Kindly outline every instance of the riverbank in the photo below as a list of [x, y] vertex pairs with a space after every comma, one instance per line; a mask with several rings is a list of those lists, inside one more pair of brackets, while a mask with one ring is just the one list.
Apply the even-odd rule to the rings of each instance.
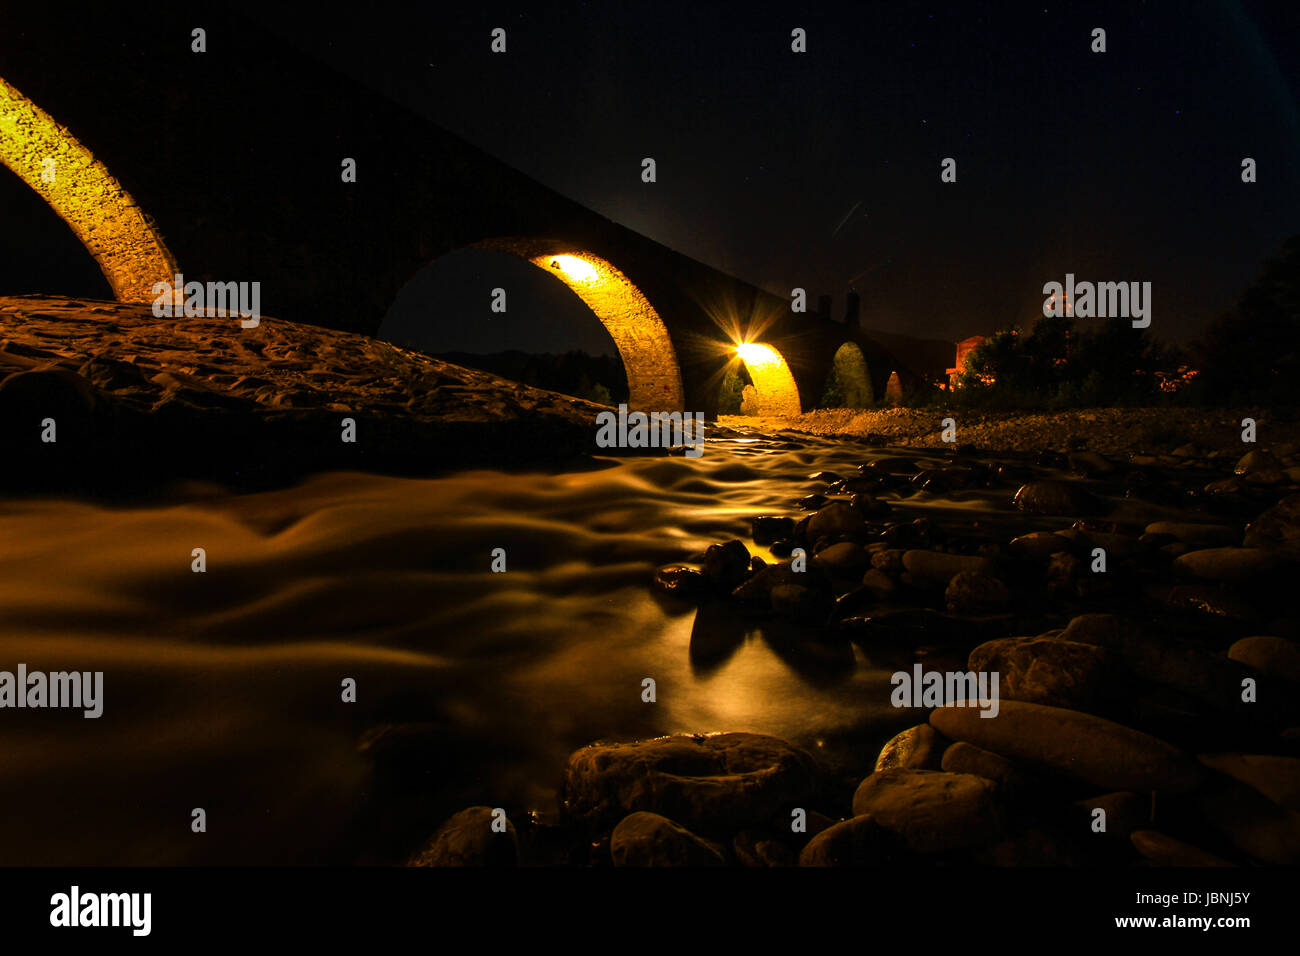
[[1243, 453], [1242, 420], [1249, 417], [1257, 423], [1257, 444], [1249, 447], [1266, 447], [1271, 444], [1300, 444], [1300, 420], [1295, 415], [1262, 408], [1211, 409], [1172, 407], [1148, 408], [1104, 408], [1049, 412], [1002, 412], [934, 407], [869, 410], [815, 410], [794, 418], [721, 417], [718, 423], [770, 431], [787, 430], [829, 438], [868, 439], [870, 444], [938, 448], [945, 446], [943, 418], [954, 419], [957, 444], [970, 444], [984, 452], [1068, 451], [1083, 448], [1107, 455], [1183, 453], [1192, 456]]

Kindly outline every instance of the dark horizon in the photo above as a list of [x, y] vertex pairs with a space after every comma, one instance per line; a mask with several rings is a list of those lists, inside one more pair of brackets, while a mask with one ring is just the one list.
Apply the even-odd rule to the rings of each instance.
[[[1287, 236], [1300, 232], [1300, 116], [1296, 108], [1298, 44], [1280, 5], [1217, 2], [1096, 7], [995, 4], [827, 9], [808, 14], [765, 2], [748, 7], [743, 22], [711, 8], [669, 4], [648, 15], [560, 3], [539, 17], [498, 5], [466, 11], [389, 14], [374, 6], [358, 23], [300, 22], [286, 14], [244, 4], [245, 13], [307, 53], [459, 135], [565, 195], [680, 252], [784, 297], [796, 286], [835, 297], [833, 315], [842, 319], [846, 290], [859, 290], [865, 327], [955, 341], [1031, 319], [1042, 306], [1042, 285], [1073, 272], [1080, 280], [1153, 282], [1155, 314], [1150, 336], [1186, 346], [1253, 281]], [[808, 30], [808, 53], [790, 52], [790, 28]], [[507, 29], [507, 54], [489, 52], [490, 29]], [[957, 159], [957, 183], [940, 183], [940, 159]], [[1240, 163], [1246, 155], [1257, 161], [1258, 182], [1242, 183]], [[1094, 25], [1107, 29], [1107, 53], [1089, 51]], [[656, 158], [658, 182], [640, 182], [640, 160]], [[635, 42], [614, 44], [633, 24]]]

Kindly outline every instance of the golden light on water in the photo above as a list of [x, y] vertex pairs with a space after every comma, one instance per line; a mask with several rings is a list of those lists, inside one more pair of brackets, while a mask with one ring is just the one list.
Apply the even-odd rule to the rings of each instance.
[[152, 288], [156, 282], [168, 282], [180, 270], [148, 218], [102, 163], [65, 128], [0, 77], [0, 160], [43, 198], [68, 225], [96, 261], [118, 300], [129, 302], [153, 302]]

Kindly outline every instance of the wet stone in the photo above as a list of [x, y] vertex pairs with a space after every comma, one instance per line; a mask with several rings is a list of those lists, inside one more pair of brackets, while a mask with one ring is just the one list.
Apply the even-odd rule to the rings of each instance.
[[636, 812], [626, 817], [614, 828], [610, 841], [610, 853], [615, 866], [652, 867], [688, 867], [725, 865], [725, 857], [719, 848], [665, 817], [651, 812]]

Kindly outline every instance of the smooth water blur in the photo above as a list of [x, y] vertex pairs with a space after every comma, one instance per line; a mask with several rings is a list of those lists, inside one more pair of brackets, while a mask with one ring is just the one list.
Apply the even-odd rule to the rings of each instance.
[[[414, 832], [471, 803], [554, 816], [559, 774], [570, 751], [599, 738], [633, 738], [680, 732], [751, 731], [780, 735], [821, 753], [831, 764], [870, 765], [880, 741], [914, 719], [888, 706], [890, 671], [852, 646], [797, 643], [730, 612], [702, 611], [656, 596], [648, 585], [656, 566], [687, 559], [713, 542], [747, 535], [754, 513], [797, 513], [791, 501], [820, 488], [806, 478], [821, 468], [852, 474], [855, 464], [889, 453], [822, 440], [711, 439], [703, 458], [653, 457], [599, 460], [588, 470], [559, 474], [474, 471], [421, 480], [338, 473], [318, 475], [291, 489], [243, 495], [190, 487], [179, 503], [136, 508], [34, 498], [0, 504], [0, 670], [104, 670], [104, 717], [94, 721], [65, 710], [0, 710], [0, 863], [346, 862], [389, 859]], [[376, 777], [357, 741], [385, 723], [418, 725], [415, 782], [395, 787]], [[899, 510], [904, 517], [939, 508], [969, 520], [1010, 494], [986, 491], [950, 498], [916, 496]], [[191, 833], [191, 810], [207, 811], [208, 833]], [[191, 572], [194, 548], [206, 549], [207, 573]], [[357, 703], [341, 701], [343, 679], [357, 681]], [[506, 550], [506, 573], [490, 571], [494, 548]], [[657, 682], [657, 703], [642, 702], [642, 680]]]

